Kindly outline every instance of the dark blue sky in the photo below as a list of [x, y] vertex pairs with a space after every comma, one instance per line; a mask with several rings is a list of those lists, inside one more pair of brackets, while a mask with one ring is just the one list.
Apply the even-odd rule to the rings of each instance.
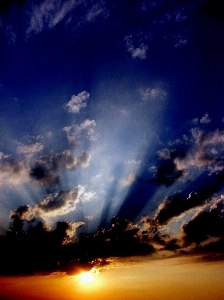
[[172, 237], [171, 227], [179, 236], [185, 231], [194, 214], [214, 210], [214, 204], [220, 209], [217, 219], [223, 214], [223, 188], [224, 152], [224, 104], [223, 100], [224, 62], [224, 20], [218, 1], [100, 1], [72, 0], [64, 1], [44, 0], [40, 1], [2, 1], [0, 13], [1, 33], [0, 89], [1, 93], [0, 114], [1, 137], [0, 144], [0, 227], [2, 235], [8, 230], [11, 219], [17, 217], [28, 227], [40, 220], [53, 229], [58, 221], [69, 222], [75, 226], [83, 225], [82, 231], [89, 233], [108, 223], [114, 215], [138, 223], [144, 215], [148, 215], [156, 222], [162, 232], [168, 232]]

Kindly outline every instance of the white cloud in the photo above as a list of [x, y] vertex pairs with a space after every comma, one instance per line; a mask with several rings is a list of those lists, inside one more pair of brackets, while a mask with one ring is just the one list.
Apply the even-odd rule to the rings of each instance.
[[84, 91], [80, 93], [77, 96], [73, 95], [70, 101], [65, 106], [68, 111], [68, 112], [73, 113], [79, 113], [79, 112], [81, 108], [85, 108], [87, 105], [87, 101], [90, 95], [88, 92]]
[[87, 119], [79, 125], [74, 125], [65, 127], [62, 129], [66, 132], [68, 140], [70, 144], [75, 146], [80, 143], [80, 139], [84, 137], [92, 141], [96, 139], [96, 137], [94, 134], [94, 128], [96, 125], [96, 124], [95, 120], [91, 120]]

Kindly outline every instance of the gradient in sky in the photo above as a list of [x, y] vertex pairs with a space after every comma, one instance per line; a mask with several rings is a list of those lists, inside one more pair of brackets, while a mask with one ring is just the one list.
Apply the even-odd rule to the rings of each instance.
[[[208, 262], [207, 267], [216, 268], [223, 258], [224, 248], [224, 104], [223, 100], [224, 62], [224, 16], [221, 4], [217, 1], [206, 0], [190, 1], [143, 0], [129, 1], [69, 0], [65, 1], [47, 0], [0, 1], [0, 38], [1, 42], [0, 85], [1, 96], [0, 109], [0, 244], [1, 248], [0, 271], [3, 280], [12, 280], [12, 276], [42, 276], [47, 280], [55, 273], [70, 277], [82, 270], [101, 270], [112, 267], [115, 259], [127, 258], [145, 255], [148, 260], [141, 265], [144, 271], [156, 258], [162, 266], [162, 257], [188, 257], [194, 270], [193, 256]], [[200, 262], [199, 272], [203, 278], [205, 270], [204, 264]], [[119, 290], [123, 298], [131, 299], [133, 294], [125, 295]], [[138, 280], [144, 282], [143, 273], [139, 271]], [[23, 277], [23, 285], [34, 277]], [[18, 288], [16, 297], [24, 299]], [[219, 292], [211, 299], [221, 299]], [[161, 294], [154, 299], [166, 299]], [[31, 292], [27, 292], [27, 297], [31, 298]], [[108, 270], [101, 274], [112, 272]]]

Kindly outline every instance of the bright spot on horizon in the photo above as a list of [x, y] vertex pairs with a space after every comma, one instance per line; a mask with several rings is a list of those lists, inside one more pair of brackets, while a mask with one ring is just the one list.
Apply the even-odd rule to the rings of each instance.
[[80, 284], [87, 284], [95, 282], [95, 280], [94, 276], [92, 272], [84, 272], [82, 273], [78, 276], [80, 280]]

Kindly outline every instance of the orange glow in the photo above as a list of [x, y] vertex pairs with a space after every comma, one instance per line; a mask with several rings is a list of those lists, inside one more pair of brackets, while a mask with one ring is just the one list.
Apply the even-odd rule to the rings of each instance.
[[216, 300], [214, 299], [224, 300], [224, 262], [221, 261], [209, 263], [192, 261], [190, 257], [182, 257], [159, 260], [145, 260], [145, 258], [137, 258], [123, 260], [119, 260], [111, 267], [103, 269], [96, 277], [93, 271], [90, 271], [96, 281], [80, 284], [80, 275], [74, 276], [68, 276], [57, 274], [49, 276], [0, 277], [0, 299], [7, 300], [84, 300], [106, 300], [115, 300], [119, 299], [126, 300], [169, 300], [173, 299], [184, 300]]
[[82, 284], [86, 284], [91, 283], [95, 281], [94, 275], [90, 272], [84, 272], [79, 275], [81, 285]]

